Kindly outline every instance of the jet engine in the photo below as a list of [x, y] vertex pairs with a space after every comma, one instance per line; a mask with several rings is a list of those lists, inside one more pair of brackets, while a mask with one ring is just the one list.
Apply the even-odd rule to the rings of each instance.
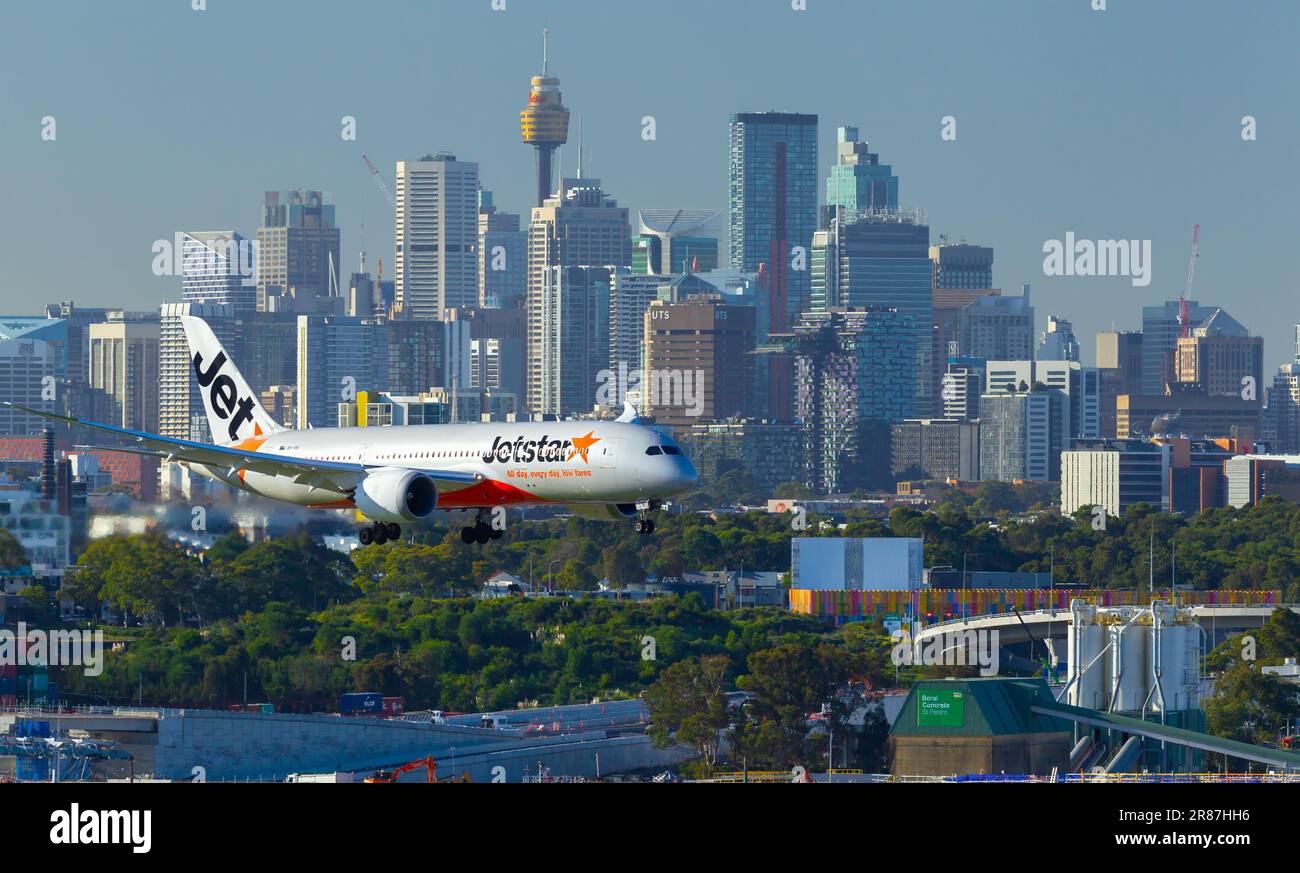
[[353, 496], [356, 507], [370, 520], [385, 522], [411, 522], [427, 518], [437, 506], [437, 486], [429, 476], [417, 471], [393, 468], [376, 470], [367, 474], [358, 485]]

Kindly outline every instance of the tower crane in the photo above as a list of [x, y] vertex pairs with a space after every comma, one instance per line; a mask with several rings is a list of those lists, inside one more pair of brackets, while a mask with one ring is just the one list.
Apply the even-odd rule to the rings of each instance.
[[1178, 320], [1179, 324], [1179, 337], [1189, 337], [1189, 298], [1191, 293], [1195, 270], [1198, 258], [1199, 236], [1199, 224], [1195, 224], [1194, 228], [1189, 266], [1186, 282], [1180, 295]]
[[387, 200], [392, 208], [396, 209], [396, 204], [395, 199], [377, 169], [364, 153], [362, 155], [363, 160], [368, 170], [374, 179], [376, 184]]

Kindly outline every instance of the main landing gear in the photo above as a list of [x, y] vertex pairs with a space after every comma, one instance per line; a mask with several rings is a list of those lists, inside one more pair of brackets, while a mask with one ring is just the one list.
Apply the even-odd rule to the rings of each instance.
[[495, 528], [486, 521], [487, 513], [480, 510], [473, 525], [462, 528], [460, 535], [463, 543], [468, 544], [485, 544], [491, 540], [499, 540], [504, 534], [503, 530]]
[[401, 527], [396, 523], [385, 523], [377, 522], [369, 527], [363, 528], [358, 532], [358, 538], [362, 546], [367, 546], [373, 543], [381, 545], [389, 541], [398, 541], [401, 537]]

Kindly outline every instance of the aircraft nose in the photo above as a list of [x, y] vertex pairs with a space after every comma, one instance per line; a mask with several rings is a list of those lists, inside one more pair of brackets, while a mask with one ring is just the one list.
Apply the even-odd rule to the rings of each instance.
[[684, 454], [678, 457], [676, 478], [673, 486], [678, 491], [686, 491], [695, 487], [698, 483], [698, 474], [692, 462]]

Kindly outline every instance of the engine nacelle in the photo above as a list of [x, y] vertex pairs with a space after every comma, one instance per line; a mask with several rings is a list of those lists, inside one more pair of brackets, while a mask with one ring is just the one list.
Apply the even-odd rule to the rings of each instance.
[[370, 520], [384, 522], [411, 522], [427, 518], [437, 506], [437, 488], [435, 482], [428, 476], [417, 471], [398, 469], [382, 469], [368, 473], [357, 486], [353, 498], [356, 507]]
[[633, 519], [637, 516], [638, 509], [634, 503], [619, 503], [617, 504], [573, 504], [568, 507], [573, 515], [587, 519], [605, 521], [617, 521]]

